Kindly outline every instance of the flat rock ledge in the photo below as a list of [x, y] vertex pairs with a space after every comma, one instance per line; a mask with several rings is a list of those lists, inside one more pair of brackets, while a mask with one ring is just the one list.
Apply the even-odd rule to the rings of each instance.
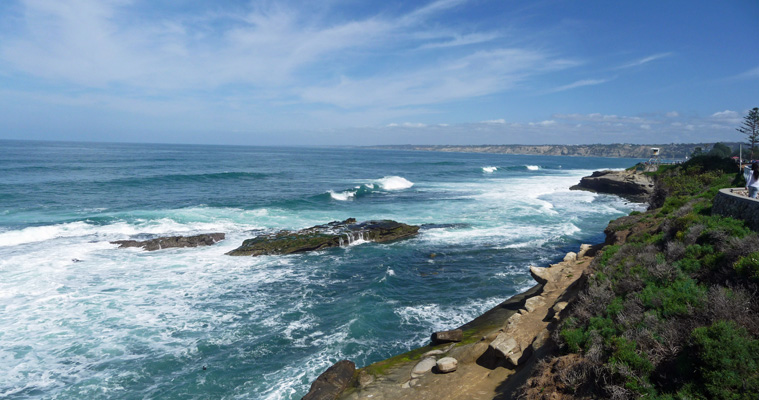
[[153, 239], [141, 241], [133, 240], [122, 240], [109, 242], [112, 244], [118, 244], [120, 248], [140, 247], [148, 251], [152, 251], [169, 248], [180, 248], [204, 246], [212, 245], [220, 241], [225, 239], [225, 233], [210, 233], [191, 236], [181, 236], [161, 237]]
[[649, 176], [637, 171], [620, 171], [605, 170], [593, 172], [591, 176], [583, 177], [578, 185], [572, 186], [569, 190], [585, 190], [599, 193], [614, 194], [634, 202], [647, 202], [654, 190], [654, 180]]
[[415, 235], [419, 231], [419, 226], [409, 225], [390, 220], [372, 220], [359, 223], [352, 217], [343, 221], [334, 221], [327, 224], [315, 226], [297, 231], [289, 231], [285, 230], [267, 235], [261, 235], [254, 238], [245, 240], [240, 247], [227, 253], [227, 255], [238, 256], [282, 255], [320, 250], [333, 247], [341, 247], [349, 245], [357, 241], [386, 242], [402, 239]]

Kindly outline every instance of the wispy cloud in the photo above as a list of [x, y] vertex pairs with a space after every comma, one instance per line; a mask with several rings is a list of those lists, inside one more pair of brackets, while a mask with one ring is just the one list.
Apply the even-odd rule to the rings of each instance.
[[475, 34], [459, 35], [444, 41], [429, 43], [420, 46], [420, 49], [435, 49], [440, 48], [462, 46], [476, 44], [491, 41], [499, 37], [500, 35], [493, 33], [477, 33]]
[[755, 79], [759, 78], [759, 66], [756, 66], [758, 67], [746, 71], [742, 73], [737, 75], [736, 78], [741, 79]]
[[552, 89], [547, 92], [551, 93], [560, 92], [586, 86], [590, 86], [599, 85], [610, 81], [612, 79], [585, 79]]
[[649, 56], [618, 66], [616, 69], [622, 69], [631, 68], [647, 64], [653, 61], [669, 57], [673, 55], [670, 51], [665, 53], [660, 53]]

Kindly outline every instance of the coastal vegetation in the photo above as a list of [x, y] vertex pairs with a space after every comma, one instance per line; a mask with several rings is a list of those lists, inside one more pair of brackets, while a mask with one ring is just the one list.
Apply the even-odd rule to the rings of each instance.
[[759, 236], [742, 221], [712, 214], [712, 200], [720, 188], [742, 186], [744, 182], [733, 161], [722, 157], [699, 156], [679, 166], [663, 166], [653, 174], [656, 184], [647, 212], [636, 212], [612, 222], [607, 229], [607, 245], [593, 261], [586, 287], [553, 334], [561, 353], [540, 362], [522, 390], [525, 398], [543, 398], [550, 393], [565, 398], [738, 399], [754, 399], [759, 388]]

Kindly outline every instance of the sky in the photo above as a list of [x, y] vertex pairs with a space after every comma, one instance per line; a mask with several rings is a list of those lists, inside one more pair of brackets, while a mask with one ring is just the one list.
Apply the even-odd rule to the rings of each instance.
[[353, 0], [291, 1], [110, 0], [0, 0], [0, 139], [273, 145], [492, 144], [688, 143], [744, 140], [737, 130], [748, 110], [759, 105], [759, 0], [712, 1], [504, 0], [361, 1]]

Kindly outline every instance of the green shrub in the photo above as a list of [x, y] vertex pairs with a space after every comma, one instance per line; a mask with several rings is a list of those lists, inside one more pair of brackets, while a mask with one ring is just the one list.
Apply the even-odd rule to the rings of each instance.
[[613, 340], [613, 344], [615, 349], [610, 360], [613, 363], [624, 363], [636, 371], [647, 375], [651, 373], [654, 368], [652, 364], [645, 355], [638, 354], [635, 343], [627, 339], [620, 337], [615, 337]]
[[566, 344], [569, 351], [573, 353], [579, 353], [584, 346], [587, 339], [587, 335], [584, 329], [580, 328], [563, 328], [560, 333], [561, 337]]
[[734, 264], [734, 269], [740, 274], [748, 277], [754, 280], [759, 280], [759, 252], [754, 252], [746, 256], [739, 258]]
[[600, 257], [599, 260], [600, 265], [605, 266], [607, 265], [609, 261], [619, 250], [621, 246], [617, 245], [611, 245], [604, 247], [603, 252]]
[[702, 377], [701, 381], [708, 398], [719, 399], [755, 399], [759, 389], [759, 340], [751, 338], [745, 329], [732, 322], [719, 321], [708, 327], [701, 327], [694, 330], [691, 336], [698, 371]]
[[644, 305], [649, 309], [656, 310], [659, 315], [665, 318], [680, 315], [687, 315], [689, 307], [699, 308], [702, 305], [706, 297], [706, 288], [696, 283], [693, 279], [686, 277], [682, 277], [668, 285], [661, 285], [654, 283], [650, 283], [640, 292], [639, 297]]

